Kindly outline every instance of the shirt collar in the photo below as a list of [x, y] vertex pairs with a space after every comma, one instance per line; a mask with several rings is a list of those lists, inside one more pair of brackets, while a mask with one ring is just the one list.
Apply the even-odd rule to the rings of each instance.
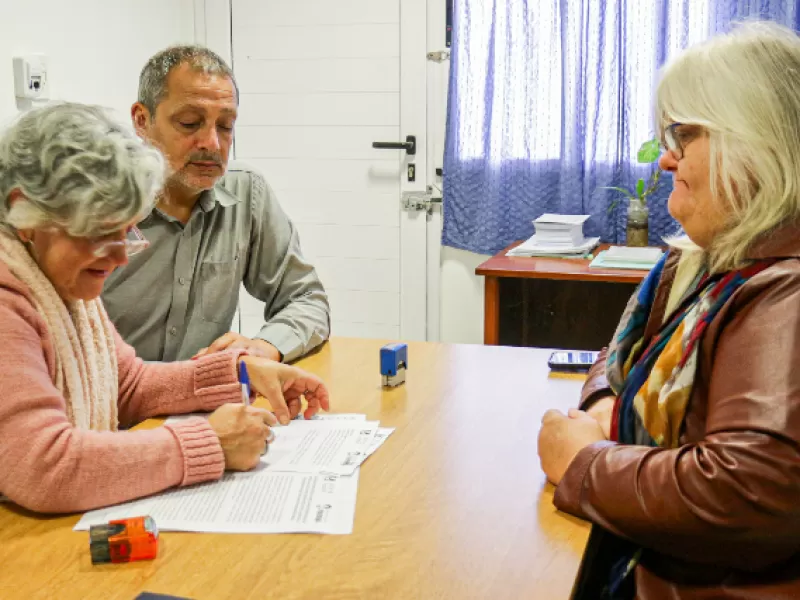
[[[219, 182], [213, 189], [203, 191], [198, 199], [196, 206], [205, 213], [212, 211], [217, 204], [224, 208], [233, 206], [242, 200], [227, 189]], [[157, 214], [168, 220], [175, 220], [155, 208], [143, 219], [142, 224], [145, 225]]]
[[224, 208], [232, 206], [240, 202], [240, 198], [229, 191], [219, 182], [214, 188], [204, 191], [200, 196], [197, 203], [204, 212], [209, 212], [218, 204]]

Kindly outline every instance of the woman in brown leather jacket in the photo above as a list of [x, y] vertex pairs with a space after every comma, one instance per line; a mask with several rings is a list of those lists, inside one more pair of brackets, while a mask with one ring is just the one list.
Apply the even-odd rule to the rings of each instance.
[[751, 24], [688, 50], [665, 69], [657, 91], [657, 112], [665, 150], [658, 165], [674, 175], [668, 207], [687, 235], [670, 242], [671, 249], [631, 298], [612, 342], [593, 368], [584, 387], [580, 407], [565, 415], [551, 410], [544, 416], [538, 447], [543, 468], [554, 485], [557, 508], [595, 523], [585, 558], [593, 558], [595, 589], [583, 597], [660, 599], [731, 598], [800, 598], [800, 37], [775, 25]]

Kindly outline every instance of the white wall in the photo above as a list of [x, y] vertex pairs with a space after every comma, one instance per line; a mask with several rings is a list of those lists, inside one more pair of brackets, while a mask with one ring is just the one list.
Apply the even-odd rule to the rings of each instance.
[[[424, 331], [425, 313], [406, 319], [406, 311], [425, 299], [418, 277], [404, 284], [402, 269], [412, 257], [403, 234], [407, 231], [398, 207], [404, 170], [399, 152], [372, 149], [372, 140], [399, 140], [402, 122], [401, 81], [408, 78], [401, 68], [408, 41], [401, 39], [401, 0], [350, 0], [341, 3], [327, 0], [233, 0], [232, 9], [233, 66], [241, 93], [235, 149], [237, 159], [256, 168], [267, 180], [297, 228], [305, 257], [314, 265], [327, 290], [331, 308], [331, 330], [334, 335], [398, 339], [413, 338], [415, 329]], [[264, 323], [261, 305], [244, 296], [241, 303], [243, 331], [250, 335]], [[416, 101], [419, 115], [426, 116], [425, 98], [421, 94]], [[416, 61], [425, 66], [424, 43]], [[404, 12], [412, 0], [402, 0]], [[414, 0], [424, 8], [426, 0]], [[425, 222], [417, 226], [425, 234]]]
[[484, 313], [484, 278], [475, 275], [475, 268], [489, 257], [453, 248], [443, 247], [441, 265], [441, 292], [440, 341], [452, 343], [483, 343]]
[[7, 123], [18, 111], [13, 88], [12, 57], [26, 53], [45, 53], [49, 59], [48, 76], [52, 99], [77, 101], [103, 105], [120, 112], [124, 118], [128, 118], [130, 105], [135, 101], [139, 73], [147, 58], [160, 49], [174, 43], [194, 41], [194, 0], [0, 0], [0, 123]]

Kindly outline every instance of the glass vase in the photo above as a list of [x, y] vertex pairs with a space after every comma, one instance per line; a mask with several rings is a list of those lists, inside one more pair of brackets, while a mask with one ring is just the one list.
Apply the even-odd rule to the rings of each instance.
[[627, 212], [626, 243], [627, 246], [643, 247], [648, 246], [649, 232], [649, 210], [644, 202], [638, 199], [631, 198]]

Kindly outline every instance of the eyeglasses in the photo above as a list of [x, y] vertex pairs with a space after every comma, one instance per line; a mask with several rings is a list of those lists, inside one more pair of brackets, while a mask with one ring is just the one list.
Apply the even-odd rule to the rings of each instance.
[[667, 150], [673, 153], [679, 161], [684, 157], [684, 152], [687, 145], [697, 138], [703, 135], [706, 131], [704, 127], [697, 125], [681, 123], [675, 122], [664, 128], [661, 141], [662, 146]]
[[132, 256], [137, 254], [148, 248], [150, 244], [137, 227], [133, 226], [127, 231], [127, 238], [122, 240], [118, 239], [114, 240], [106, 240], [102, 238], [90, 239], [93, 247], [92, 252], [98, 258], [104, 258], [108, 256], [117, 248], [123, 249], [127, 256]]
[[680, 136], [676, 131], [677, 128], [683, 124], [675, 122], [664, 128], [662, 136], [662, 146], [667, 150], [673, 153], [678, 160], [682, 159], [684, 150], [683, 143]]

